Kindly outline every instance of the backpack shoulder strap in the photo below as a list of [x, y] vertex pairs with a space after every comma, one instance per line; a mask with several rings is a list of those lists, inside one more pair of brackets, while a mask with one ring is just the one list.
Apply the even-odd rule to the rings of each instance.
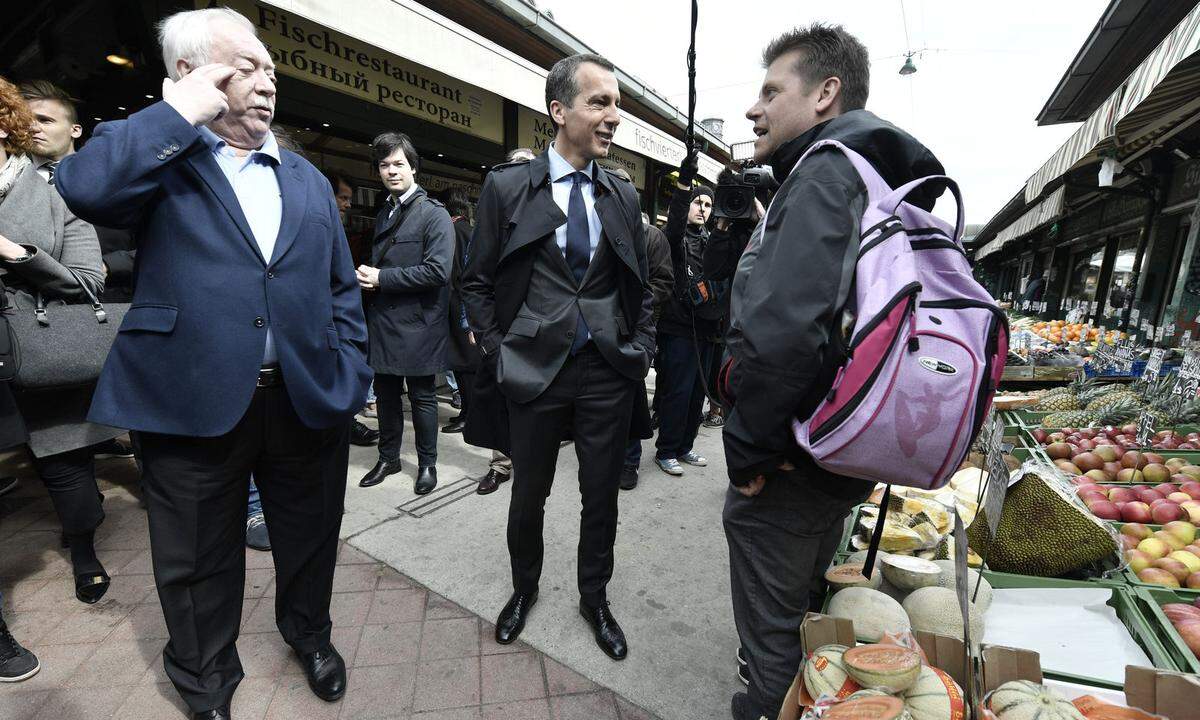
[[961, 192], [956, 182], [947, 176], [943, 175], [932, 175], [914, 180], [890, 192], [878, 202], [880, 207], [890, 214], [894, 214], [896, 210], [913, 191], [925, 184], [936, 183], [942, 184], [950, 190], [955, 199], [957, 208], [956, 223], [951, 239], [961, 247], [961, 238], [965, 225], [965, 212]]
[[843, 153], [852, 164], [862, 180], [867, 190], [870, 205], [874, 205], [891, 192], [891, 188], [870, 163], [861, 154], [836, 140], [829, 139], [816, 142], [805, 152], [797, 162], [793, 171], [801, 166], [806, 158], [817, 150], [827, 147], [834, 147]]

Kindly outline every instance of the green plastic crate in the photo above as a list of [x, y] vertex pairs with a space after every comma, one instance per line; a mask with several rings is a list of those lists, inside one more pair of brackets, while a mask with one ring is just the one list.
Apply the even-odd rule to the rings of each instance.
[[[1173, 653], [1161, 642], [1155, 623], [1146, 614], [1133, 589], [1122, 586], [1120, 579], [1097, 579], [1090, 581], [1082, 581], [1026, 576], [985, 570], [982, 575], [996, 589], [1043, 588], [1094, 588], [1098, 585], [1112, 591], [1112, 598], [1109, 603], [1134, 640], [1145, 652], [1156, 668], [1175, 671], [1180, 670]], [[1123, 690], [1123, 684], [1079, 674], [1044, 670], [1045, 677], [1064, 681], [1117, 690]]]
[[1193, 604], [1200, 593], [1187, 593], [1170, 589], [1140, 587], [1132, 589], [1143, 607], [1143, 611], [1157, 633], [1160, 642], [1172, 656], [1179, 670], [1190, 673], [1200, 673], [1200, 661], [1185, 643], [1162, 610], [1162, 605], [1175, 602]]

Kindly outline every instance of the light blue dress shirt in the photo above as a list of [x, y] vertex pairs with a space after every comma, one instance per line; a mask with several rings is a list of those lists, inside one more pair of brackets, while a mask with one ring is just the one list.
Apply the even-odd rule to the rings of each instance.
[[[281, 162], [279, 147], [273, 133], [268, 132], [265, 142], [261, 148], [241, 157], [222, 139], [204, 125], [197, 129], [233, 189], [263, 258], [270, 264], [280, 228], [282, 213], [282, 198], [274, 167]], [[268, 321], [263, 361], [264, 365], [277, 363], [277, 356], [273, 336]]]
[[[568, 212], [568, 204], [573, 181], [569, 176], [577, 170], [557, 152], [552, 142], [547, 151], [553, 199], [565, 216]], [[594, 174], [597, 169], [593, 160], [582, 171], [589, 180], [580, 185], [585, 205], [589, 227], [590, 252], [589, 259], [593, 258], [600, 241], [602, 226], [595, 209]], [[563, 224], [556, 229], [556, 240], [565, 257], [566, 249], [566, 234], [567, 224], [565, 220]]]

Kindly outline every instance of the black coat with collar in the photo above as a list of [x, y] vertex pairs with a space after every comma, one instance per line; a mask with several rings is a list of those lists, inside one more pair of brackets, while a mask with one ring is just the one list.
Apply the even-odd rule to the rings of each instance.
[[448, 282], [453, 258], [455, 235], [449, 215], [441, 203], [427, 196], [419, 186], [412, 196], [390, 215], [391, 204], [385, 204], [377, 217], [370, 265], [379, 269], [379, 289], [367, 293], [367, 322], [369, 334], [369, 364], [376, 373], [407, 376], [433, 375], [446, 369], [449, 328], [446, 321], [448, 310]]
[[[513, 344], [512, 351], [535, 372], [551, 377], [561, 368], [564, 339], [544, 333], [539, 337], [538, 319], [522, 315], [520, 332], [513, 326], [526, 302], [536, 261], [560, 252], [554, 233], [567, 219], [553, 199], [546, 153], [530, 161], [499, 166], [486, 178], [477, 208], [477, 219], [461, 290], [469, 322], [484, 356], [477, 379], [465, 437], [470, 444], [506, 451], [509, 447], [506, 401], [529, 402], [529, 378], [504, 379], [508, 398], [497, 382], [497, 360], [503, 345]], [[602, 224], [601, 240], [592, 263], [604, 257], [615, 264], [618, 302], [614, 328], [619, 340], [600, 349], [617, 371], [642, 384], [655, 348], [652, 295], [648, 282], [646, 235], [633, 185], [600, 168], [594, 177], [595, 210]], [[630, 431], [633, 437], [650, 437], [649, 413], [644, 391], [638, 392]], [[544, 362], [530, 362], [543, 353]]]

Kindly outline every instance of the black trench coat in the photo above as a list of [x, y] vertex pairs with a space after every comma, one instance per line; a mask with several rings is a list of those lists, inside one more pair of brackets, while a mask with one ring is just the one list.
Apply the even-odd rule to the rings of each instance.
[[376, 373], [406, 376], [433, 375], [447, 369], [448, 315], [448, 284], [455, 244], [454, 231], [449, 215], [440, 202], [428, 197], [420, 187], [393, 215], [390, 201], [378, 214], [370, 264], [379, 269], [380, 288], [367, 293], [367, 318], [369, 337], [369, 364]]

